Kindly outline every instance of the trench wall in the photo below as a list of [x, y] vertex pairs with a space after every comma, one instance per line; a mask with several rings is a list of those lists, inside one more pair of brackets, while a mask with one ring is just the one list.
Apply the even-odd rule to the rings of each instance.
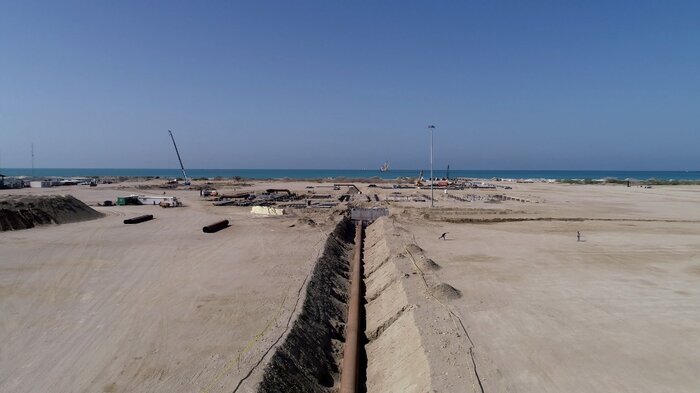
[[354, 226], [350, 220], [345, 217], [336, 227], [327, 240], [322, 254], [317, 262], [306, 289], [302, 309], [281, 346], [277, 348], [266, 368], [261, 382], [258, 387], [258, 392], [335, 392], [340, 378], [339, 374], [345, 326], [349, 285], [349, 262], [352, 257]]

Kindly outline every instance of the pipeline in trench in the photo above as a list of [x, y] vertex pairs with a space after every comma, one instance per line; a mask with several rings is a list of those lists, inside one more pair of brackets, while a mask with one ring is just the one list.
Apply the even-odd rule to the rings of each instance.
[[[323, 252], [316, 264], [307, 285], [302, 308], [284, 341], [275, 351], [266, 367], [257, 392], [281, 392], [356, 393], [365, 392], [367, 359], [364, 349], [365, 342], [364, 285], [362, 281], [362, 222], [345, 218], [336, 227], [326, 241]], [[350, 264], [353, 260], [358, 262], [359, 269], [354, 270]], [[354, 276], [355, 291], [352, 290]]]
[[356, 393], [365, 391], [366, 373], [362, 372], [366, 369], [366, 353], [364, 353], [364, 347], [366, 340], [364, 333], [365, 328], [363, 268], [363, 220], [355, 221], [355, 232], [353, 258], [351, 269], [350, 289], [348, 307], [348, 313], [345, 332], [345, 340], [341, 376], [340, 393]]
[[[323, 254], [317, 261], [308, 282], [300, 310], [282, 345], [277, 347], [263, 374], [263, 381], [257, 385], [260, 392], [303, 392], [336, 393], [418, 391], [454, 391], [457, 383], [467, 382], [473, 392], [483, 391], [482, 380], [476, 370], [477, 363], [472, 342], [459, 316], [444, 303], [460, 292], [440, 281], [421, 248], [411, 242], [411, 234], [382, 216], [363, 228], [360, 220], [354, 222], [347, 218], [340, 222], [327, 240]], [[352, 269], [353, 262], [362, 262], [359, 268]]]

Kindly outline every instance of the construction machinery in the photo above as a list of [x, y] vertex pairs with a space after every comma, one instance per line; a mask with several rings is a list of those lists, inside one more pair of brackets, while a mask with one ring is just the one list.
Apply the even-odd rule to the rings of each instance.
[[170, 136], [174, 145], [177, 156], [180, 164], [184, 179], [184, 185], [190, 185], [190, 181], [187, 175], [183, 164], [181, 158], [175, 141], [171, 130], [168, 130]]
[[424, 184], [423, 170], [420, 170], [418, 177], [415, 182], [415, 185], [418, 187], [422, 187]]

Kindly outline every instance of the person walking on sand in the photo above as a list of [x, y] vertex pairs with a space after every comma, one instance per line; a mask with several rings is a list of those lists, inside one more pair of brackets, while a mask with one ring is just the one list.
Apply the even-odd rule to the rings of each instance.
[[446, 240], [446, 235], [450, 232], [446, 232], [442, 234], [439, 238], [439, 240], [442, 239], [442, 240]]
[[580, 231], [577, 231], [577, 242], [580, 242], [581, 240], [581, 235]]

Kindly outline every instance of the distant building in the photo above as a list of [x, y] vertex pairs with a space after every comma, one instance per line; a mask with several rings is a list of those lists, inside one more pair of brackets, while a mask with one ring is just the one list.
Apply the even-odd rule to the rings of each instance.
[[8, 177], [4, 175], [0, 174], [0, 189], [7, 189], [20, 188], [24, 187], [24, 185], [23, 180], [12, 177]]
[[30, 187], [33, 188], [47, 188], [52, 186], [52, 182], [50, 181], [43, 180], [39, 181], [30, 181]]
[[142, 205], [159, 205], [162, 203], [166, 203], [172, 206], [178, 206], [179, 204], [177, 197], [163, 196], [151, 196], [139, 195], [137, 198]]
[[161, 204], [173, 207], [176, 206], [181, 206], [182, 204], [176, 197], [166, 196], [156, 196], [134, 195], [127, 196], [121, 196], [117, 198], [117, 205], [161, 205]]

